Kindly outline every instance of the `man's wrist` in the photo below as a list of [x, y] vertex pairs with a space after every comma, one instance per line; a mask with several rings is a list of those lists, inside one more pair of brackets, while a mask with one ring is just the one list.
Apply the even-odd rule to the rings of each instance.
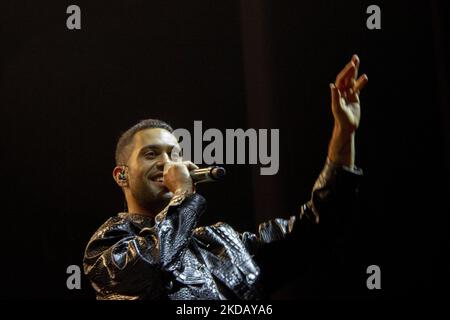
[[328, 158], [334, 163], [339, 165], [346, 166], [352, 168], [354, 167], [355, 149], [355, 145], [354, 141], [355, 137], [355, 132], [343, 130], [338, 126], [336, 125], [333, 130], [332, 138], [331, 138], [328, 151]]
[[169, 206], [177, 206], [181, 204], [186, 198], [193, 194], [193, 193], [188, 190], [178, 189], [173, 193], [173, 195], [170, 201]]
[[186, 197], [194, 193], [194, 189], [193, 186], [182, 186], [184, 187], [177, 188], [173, 194], [176, 195], [182, 195]]

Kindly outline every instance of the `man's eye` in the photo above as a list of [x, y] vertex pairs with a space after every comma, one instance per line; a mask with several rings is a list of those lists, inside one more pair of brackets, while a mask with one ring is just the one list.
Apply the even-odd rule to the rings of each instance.
[[148, 151], [150, 152], [146, 152], [145, 155], [146, 158], [154, 158], [156, 155], [157, 154], [153, 151]]

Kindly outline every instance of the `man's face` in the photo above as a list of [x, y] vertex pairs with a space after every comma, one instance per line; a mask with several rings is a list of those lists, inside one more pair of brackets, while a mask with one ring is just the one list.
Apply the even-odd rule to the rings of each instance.
[[152, 128], [138, 131], [134, 136], [131, 148], [128, 164], [128, 176], [129, 190], [141, 207], [151, 210], [159, 210], [165, 207], [173, 196], [163, 183], [163, 175], [164, 165], [169, 161], [182, 161], [181, 154], [181, 149], [174, 135], [165, 129], [157, 128]]

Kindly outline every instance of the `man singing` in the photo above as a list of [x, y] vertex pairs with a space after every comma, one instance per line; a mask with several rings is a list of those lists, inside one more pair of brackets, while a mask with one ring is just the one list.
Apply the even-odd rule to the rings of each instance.
[[[358, 78], [359, 59], [356, 54], [338, 75], [334, 84], [330, 84], [334, 128], [330, 142], [325, 166], [313, 188], [311, 200], [300, 207], [299, 214], [286, 219], [279, 218], [260, 224], [258, 234], [248, 232], [240, 233], [224, 222], [205, 227], [196, 226], [199, 218], [206, 208], [206, 200], [195, 190], [190, 171], [198, 168], [193, 163], [181, 160], [180, 147], [171, 127], [163, 121], [151, 119], [143, 120], [125, 132], [118, 141], [115, 154], [116, 166], [113, 171], [113, 177], [124, 193], [128, 210], [111, 218], [102, 225], [91, 238], [85, 251], [84, 270], [100, 299], [257, 299], [266, 296], [271, 287], [270, 283], [282, 278], [282, 274], [270, 274], [270, 264], [287, 264], [286, 259], [278, 258], [275, 250], [267, 250], [274, 243], [295, 248], [296, 260], [302, 260], [302, 248], [307, 241], [304, 236], [308, 226], [325, 223], [335, 215], [346, 213], [345, 208], [351, 206], [362, 172], [354, 166], [355, 152], [355, 132], [359, 125], [360, 117], [359, 93], [369, 80], [365, 74]], [[259, 256], [265, 256], [265, 262], [261, 262]]]

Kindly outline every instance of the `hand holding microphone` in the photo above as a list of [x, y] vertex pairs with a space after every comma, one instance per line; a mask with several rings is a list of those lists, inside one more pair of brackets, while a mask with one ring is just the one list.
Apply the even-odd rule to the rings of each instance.
[[194, 184], [189, 172], [199, 168], [195, 164], [189, 161], [179, 162], [174, 162], [170, 161], [164, 165], [163, 180], [164, 185], [173, 193], [185, 193], [190, 194], [194, 192]]
[[174, 193], [181, 192], [193, 193], [195, 189], [193, 184], [208, 182], [218, 181], [224, 178], [226, 173], [224, 168], [216, 166], [201, 168], [189, 161], [185, 161], [183, 162], [170, 162], [165, 165], [163, 175], [164, 183], [169, 190]]

